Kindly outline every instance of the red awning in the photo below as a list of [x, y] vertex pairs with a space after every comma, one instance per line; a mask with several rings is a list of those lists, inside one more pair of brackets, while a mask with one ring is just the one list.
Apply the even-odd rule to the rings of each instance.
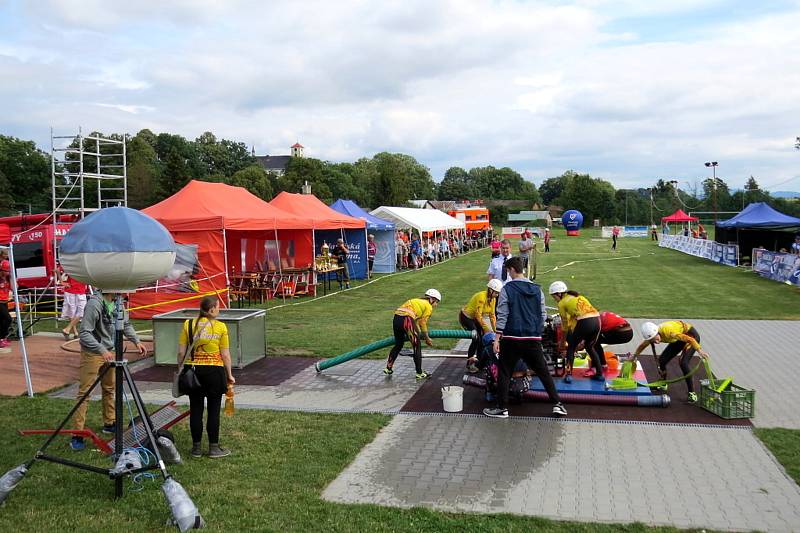
[[662, 218], [662, 222], [695, 222], [699, 220], [697, 217], [693, 217], [688, 215], [680, 209], [679, 209], [670, 215]]
[[307, 229], [312, 229], [312, 223], [304, 217], [286, 212], [262, 200], [243, 188], [231, 186], [227, 184], [192, 180], [178, 192], [166, 199], [143, 210], [144, 213], [154, 218], [171, 230], [208, 230], [212, 229], [245, 230]]
[[269, 204], [275, 207], [297, 216], [303, 217], [308, 221], [313, 223], [313, 228], [318, 230], [329, 229], [352, 229], [365, 228], [366, 222], [358, 218], [348, 216], [332, 209], [313, 195], [281, 192]]

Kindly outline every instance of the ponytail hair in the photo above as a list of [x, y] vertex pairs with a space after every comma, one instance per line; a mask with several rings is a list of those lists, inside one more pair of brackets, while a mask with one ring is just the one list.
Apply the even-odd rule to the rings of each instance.
[[198, 320], [202, 318], [211, 319], [210, 310], [218, 305], [219, 301], [217, 296], [215, 295], [213, 296], [207, 296], [201, 299], [200, 304], [200, 308], [198, 316]]
[[572, 295], [572, 296], [576, 297], [580, 296], [580, 293], [577, 291], [573, 290], [570, 290], [566, 291], [566, 294]]

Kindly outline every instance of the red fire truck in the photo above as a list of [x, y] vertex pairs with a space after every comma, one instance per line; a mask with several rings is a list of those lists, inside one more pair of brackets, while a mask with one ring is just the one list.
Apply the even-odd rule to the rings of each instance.
[[56, 260], [54, 248], [54, 241], [60, 241], [74, 222], [78, 220], [77, 215], [59, 215], [54, 225], [51, 213], [42, 214], [20, 215], [0, 218], [0, 244], [8, 245], [13, 242], [13, 248], [16, 278], [20, 288], [44, 288], [52, 284], [53, 275], [56, 270]]

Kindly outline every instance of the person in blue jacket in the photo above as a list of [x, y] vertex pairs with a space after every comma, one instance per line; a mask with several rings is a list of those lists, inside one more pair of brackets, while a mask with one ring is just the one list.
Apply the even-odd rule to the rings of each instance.
[[497, 418], [508, 418], [509, 385], [516, 363], [522, 359], [541, 381], [554, 405], [552, 411], [553, 415], [562, 417], [567, 415], [567, 411], [561, 402], [543, 353], [541, 340], [546, 317], [543, 292], [540, 286], [525, 277], [523, 263], [521, 257], [512, 257], [506, 261], [505, 266], [511, 279], [502, 287], [496, 310], [496, 337], [493, 347], [494, 351], [500, 353], [500, 373], [498, 381], [497, 407], [484, 409], [484, 415]]

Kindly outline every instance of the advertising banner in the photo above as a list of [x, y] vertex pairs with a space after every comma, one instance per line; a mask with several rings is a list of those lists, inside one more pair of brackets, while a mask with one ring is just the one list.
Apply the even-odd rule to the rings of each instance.
[[698, 257], [706, 259], [729, 266], [738, 266], [738, 245], [725, 245], [712, 241], [704, 239], [697, 239], [680, 235], [662, 235], [658, 246], [672, 249]]
[[753, 270], [763, 277], [773, 280], [800, 286], [800, 256], [786, 253], [781, 253], [758, 249], [753, 249], [752, 253], [753, 265]]
[[[649, 230], [647, 226], [618, 226], [620, 230], [619, 237], [630, 237], [645, 238], [649, 236]], [[613, 226], [603, 226], [601, 229], [601, 234], [603, 238], [611, 238]]]

